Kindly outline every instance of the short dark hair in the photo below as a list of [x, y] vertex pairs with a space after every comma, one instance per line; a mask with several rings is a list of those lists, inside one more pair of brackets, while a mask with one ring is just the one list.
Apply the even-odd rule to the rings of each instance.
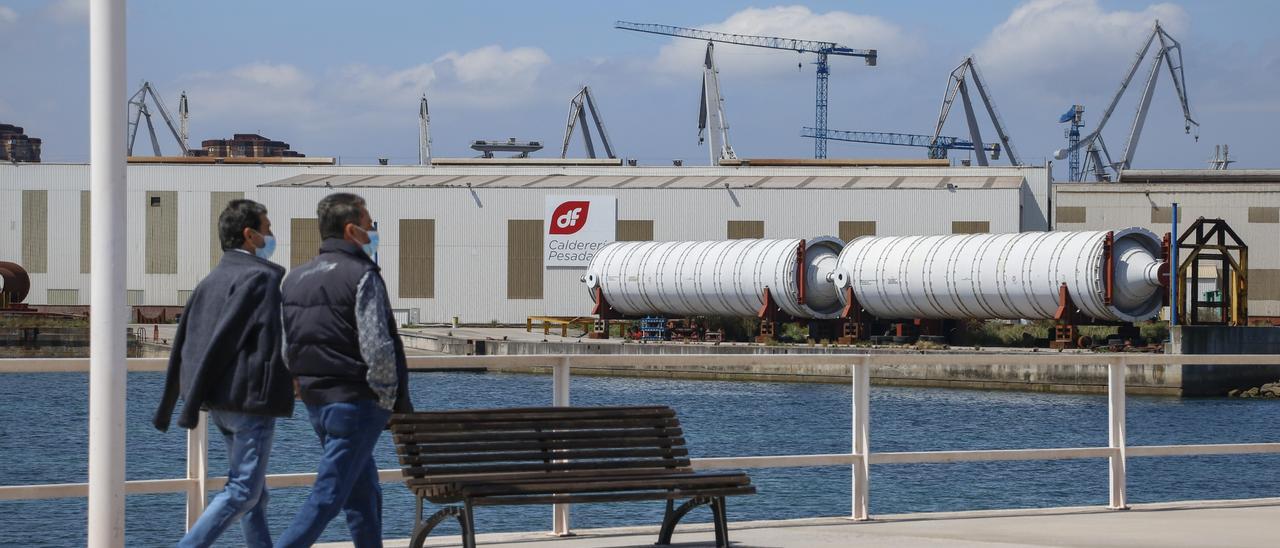
[[244, 199], [231, 200], [219, 216], [218, 224], [221, 246], [224, 251], [242, 247], [245, 241], [243, 234], [244, 228], [250, 228], [256, 231], [261, 229], [262, 217], [267, 214], [267, 209], [263, 205], [252, 200]]
[[344, 237], [344, 229], [347, 224], [354, 224], [359, 225], [361, 218], [361, 209], [365, 207], [365, 200], [356, 194], [348, 193], [335, 193], [327, 196], [320, 201], [317, 207], [318, 225], [322, 239], [336, 238], [340, 239]]

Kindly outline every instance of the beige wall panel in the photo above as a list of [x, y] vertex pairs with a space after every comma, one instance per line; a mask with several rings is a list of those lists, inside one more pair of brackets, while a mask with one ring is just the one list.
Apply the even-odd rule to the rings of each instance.
[[544, 266], [542, 253], [543, 243], [543, 223], [542, 219], [528, 220], [510, 219], [508, 223], [507, 238], [507, 298], [512, 299], [543, 299]]
[[616, 227], [616, 241], [653, 241], [653, 231], [654, 223], [652, 220], [618, 220]]
[[23, 190], [22, 195], [22, 246], [21, 265], [28, 273], [39, 274], [48, 273], [48, 251], [49, 247], [48, 232], [48, 190]]
[[295, 218], [290, 220], [290, 267], [297, 267], [317, 256], [321, 240], [318, 225], [318, 220], [314, 218]]
[[759, 239], [764, 237], [764, 221], [740, 220], [731, 220], [727, 222], [727, 239]]
[[399, 298], [434, 298], [435, 271], [435, 219], [401, 219], [399, 223]]
[[146, 193], [145, 210], [145, 273], [150, 274], [177, 274], [177, 251], [178, 232], [177, 216], [177, 191], [150, 191]]

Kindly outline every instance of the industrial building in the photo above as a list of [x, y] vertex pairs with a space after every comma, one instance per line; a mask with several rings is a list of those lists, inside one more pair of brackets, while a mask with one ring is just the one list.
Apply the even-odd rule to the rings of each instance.
[[[143, 163], [129, 165], [129, 210], [119, 216], [129, 227], [129, 304], [137, 306], [178, 306], [221, 254], [213, 229], [217, 214], [227, 201], [241, 196], [262, 201], [270, 210], [279, 244], [274, 260], [289, 268], [310, 259], [319, 243], [313, 205], [327, 193], [350, 190], [365, 197], [382, 233], [379, 257], [395, 306], [404, 317], [424, 322], [513, 323], [534, 315], [586, 315], [593, 305], [580, 279], [585, 269], [548, 265], [543, 254], [548, 198], [613, 197], [616, 201], [615, 240], [716, 240], [728, 238], [805, 238], [828, 235], [848, 240], [861, 235], [913, 235], [1047, 230], [1107, 230], [1136, 225], [1160, 234], [1170, 231], [1170, 203], [1180, 202], [1184, 227], [1197, 217], [1224, 218], [1252, 248], [1249, 267], [1249, 313], [1256, 317], [1280, 317], [1280, 251], [1270, 245], [1280, 233], [1280, 170], [1172, 171], [1125, 171], [1119, 183], [1052, 183], [1045, 167], [770, 167], [745, 163], [736, 167], [633, 167], [577, 161], [557, 163], [441, 162], [434, 166], [350, 166], [283, 164], [174, 165]], [[22, 264], [32, 275], [31, 305], [85, 306], [89, 303], [88, 166], [83, 164], [0, 164], [0, 259]]]
[[[129, 165], [129, 208], [118, 217], [128, 225], [129, 305], [178, 306], [221, 254], [214, 232], [215, 217], [227, 201], [241, 196], [261, 201], [269, 207], [279, 245], [274, 260], [290, 268], [310, 259], [318, 244], [314, 205], [326, 194], [343, 189], [366, 197], [382, 236], [379, 257], [396, 308], [421, 322], [522, 322], [530, 315], [574, 315], [590, 313], [592, 303], [580, 279], [584, 269], [548, 266], [542, 257], [547, 197], [608, 196], [616, 198], [616, 240], [674, 240], [833, 235], [847, 240], [865, 234], [895, 235], [1042, 230], [1048, 228], [1049, 180], [1045, 168], [857, 167], [657, 167], [528, 165], [382, 166], [263, 165]], [[88, 165], [0, 165], [0, 224], [7, 232], [0, 240], [0, 257], [24, 265], [32, 275], [31, 305], [83, 306], [89, 304]]]
[[1172, 203], [1179, 204], [1179, 226], [1185, 228], [1198, 218], [1220, 218], [1226, 221], [1250, 248], [1247, 277], [1249, 315], [1256, 319], [1280, 319], [1280, 249], [1274, 244], [1280, 236], [1280, 170], [1124, 170], [1118, 182], [1058, 183], [1053, 185], [1053, 225], [1056, 230], [1107, 230], [1124, 226], [1144, 227], [1158, 234], [1170, 232], [1173, 219]]

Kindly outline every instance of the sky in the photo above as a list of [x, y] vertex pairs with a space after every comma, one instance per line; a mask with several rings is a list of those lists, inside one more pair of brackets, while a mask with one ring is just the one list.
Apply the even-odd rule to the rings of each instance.
[[[853, 48], [879, 50], [878, 66], [868, 67], [858, 58], [831, 59], [829, 125], [830, 129], [931, 134], [952, 68], [973, 54], [1018, 151], [1027, 163], [1042, 164], [1067, 143], [1058, 117], [1073, 104], [1085, 105], [1085, 132], [1092, 130], [1156, 19], [1182, 44], [1189, 100], [1200, 138], [1185, 134], [1183, 118], [1168, 72], [1162, 71], [1134, 161], [1134, 168], [1204, 168], [1215, 144], [1229, 144], [1238, 168], [1280, 167], [1269, 144], [1280, 117], [1280, 36], [1271, 25], [1280, 15], [1280, 3], [1261, 0], [1148, 2], [1109, 0], [861, 1], [789, 3], [657, 0], [625, 3], [571, 0], [552, 2], [289, 1], [271, 2], [135, 0], [128, 2], [128, 78], [130, 93], [149, 80], [174, 111], [181, 91], [189, 95], [191, 142], [257, 132], [311, 156], [335, 156], [345, 163], [417, 163], [418, 97], [428, 95], [434, 156], [472, 156], [471, 140], [516, 138], [543, 141], [542, 158], [558, 155], [570, 99], [583, 84], [591, 86], [616, 151], [643, 164], [664, 165], [679, 157], [691, 165], [707, 163], [708, 151], [696, 139], [703, 42], [613, 29], [614, 20], [667, 24], [726, 32], [831, 41]], [[0, 123], [16, 124], [43, 141], [45, 162], [82, 162], [88, 159], [88, 0], [0, 0]], [[731, 142], [740, 158], [812, 157], [813, 142], [799, 135], [814, 117], [814, 55], [722, 44], [715, 49]], [[1113, 154], [1121, 153], [1148, 67], [1145, 63], [1102, 132]], [[925, 149], [831, 142], [830, 157], [924, 158]], [[942, 134], [968, 137], [958, 100]], [[980, 117], [985, 141], [996, 138], [988, 120]], [[569, 155], [586, 155], [576, 134]], [[162, 134], [162, 149], [172, 154], [176, 145]], [[1054, 176], [1065, 179], [1065, 161], [1058, 161]], [[137, 147], [150, 151], [144, 134]]]

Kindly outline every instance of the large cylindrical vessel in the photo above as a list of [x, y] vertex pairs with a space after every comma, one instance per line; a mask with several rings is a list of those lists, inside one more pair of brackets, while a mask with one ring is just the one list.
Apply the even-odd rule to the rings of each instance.
[[755, 316], [764, 304], [764, 289], [768, 288], [772, 300], [786, 314], [801, 319], [830, 319], [838, 316], [841, 306], [834, 287], [829, 281], [843, 243], [835, 238], [821, 237], [810, 239], [746, 239], [721, 241], [651, 242], [617, 242], [605, 246], [594, 256], [583, 278], [594, 300], [597, 287], [613, 311], [630, 316], [653, 315], [683, 316], [702, 315]]
[[979, 318], [1008, 319], [1053, 319], [1060, 303], [1060, 286], [1065, 283], [1072, 302], [1081, 312], [1093, 318], [1110, 321], [1137, 321], [1152, 318], [1162, 306], [1162, 244], [1154, 233], [1138, 227], [1112, 232], [1098, 231], [886, 237], [862, 237], [850, 242], [840, 254], [838, 267], [832, 278], [842, 303], [848, 300], [844, 288], [850, 287], [861, 308], [881, 319], [956, 319]]

